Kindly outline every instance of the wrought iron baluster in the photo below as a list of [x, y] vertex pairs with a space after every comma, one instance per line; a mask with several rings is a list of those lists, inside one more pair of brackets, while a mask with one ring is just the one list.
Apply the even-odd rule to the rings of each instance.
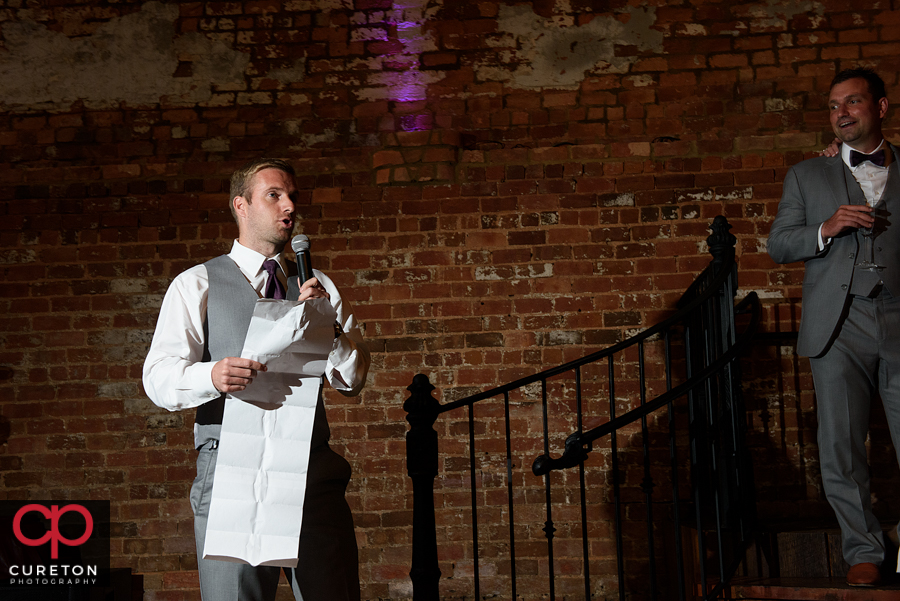
[[[672, 490], [675, 545], [675, 555], [678, 586], [678, 597], [679, 601], [685, 601], [684, 553], [681, 532], [681, 523], [677, 449], [677, 434], [673, 402], [667, 404], [667, 411], [669, 432]], [[671, 331], [667, 329], [664, 335], [664, 357], [666, 388], [667, 392], [672, 389]]]
[[[688, 394], [688, 412], [689, 426], [692, 498], [694, 502], [694, 520], [695, 518], [701, 593], [705, 599], [708, 594], [708, 577], [705, 560], [706, 548], [703, 526], [704, 500], [703, 494], [704, 490], [702, 483], [707, 481], [708, 475], [702, 474], [706, 467], [705, 416], [703, 409], [703, 394], [706, 388], [702, 386], [697, 391], [691, 390]], [[694, 367], [698, 353], [695, 344], [695, 338], [702, 338], [693, 334], [695, 326], [700, 329], [697, 324], [701, 321], [700, 309], [687, 318], [685, 326], [685, 347], [686, 375], [689, 380], [695, 372]]]
[[[624, 548], [622, 528], [621, 503], [621, 493], [619, 479], [617, 440], [617, 431], [613, 430], [610, 435], [611, 445], [611, 469], [613, 484], [615, 535], [616, 539], [618, 591], [620, 601], [625, 601], [624, 554]], [[613, 357], [611, 354], [608, 358], [609, 405], [610, 421], [616, 418], [615, 383], [615, 378]]]
[[412, 582], [414, 601], [439, 601], [439, 581], [441, 574], [438, 563], [434, 498], [434, 481], [438, 471], [438, 445], [437, 434], [433, 426], [439, 412], [439, 403], [431, 394], [434, 389], [425, 375], [417, 374], [408, 388], [410, 395], [403, 407], [408, 414], [407, 419], [411, 427], [406, 436], [407, 446], [407, 470], [413, 484], [413, 535], [410, 577]]
[[[585, 600], [591, 599], [590, 589], [590, 569], [589, 562], [590, 558], [587, 519], [586, 487], [584, 462], [582, 460], [579, 465], [580, 501], [581, 509], [582, 531], [583, 561]], [[580, 437], [583, 431], [583, 408], [582, 401], [581, 368], [579, 367], [575, 369], [576, 389], [576, 407], [577, 433]]]
[[[651, 471], [650, 460], [650, 449], [649, 432], [646, 416], [641, 416], [641, 424], [643, 459], [644, 477], [641, 484], [641, 488], [645, 496], [647, 528], [650, 595], [651, 599], [657, 599], [657, 581], [653, 518], [653, 504], [652, 506], [654, 484]], [[641, 406], [646, 404], [645, 355], [643, 340], [638, 345], [639, 387], [639, 397]]]
[[[555, 583], [554, 560], [553, 541], [556, 529], [552, 520], [551, 488], [550, 481], [551, 473], [544, 474], [546, 497], [546, 520], [543, 530], [547, 539], [549, 576], [550, 598], [551, 601], [555, 601]], [[549, 455], [549, 425], [548, 412], [547, 383], [546, 379], [541, 379], [543, 420], [544, 451], [545, 455]]]
[[509, 391], [504, 392], [504, 404], [506, 447], [507, 481], [510, 552], [511, 588], [511, 600], [516, 601], [517, 597], [516, 558], [515, 551], [515, 531], [513, 481], [513, 472], [512, 474], [513, 462], [511, 448], [511, 433], [510, 414]]
[[480, 599], [479, 541], [478, 530], [477, 503], [477, 488], [476, 467], [475, 444], [474, 404], [468, 404], [469, 443], [470, 469], [470, 479], [472, 514], [473, 546], [473, 573], [475, 592], [475, 599]]

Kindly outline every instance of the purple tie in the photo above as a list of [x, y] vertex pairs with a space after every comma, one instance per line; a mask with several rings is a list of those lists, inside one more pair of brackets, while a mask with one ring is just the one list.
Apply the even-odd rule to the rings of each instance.
[[266, 259], [263, 264], [263, 269], [268, 273], [268, 277], [265, 289], [265, 298], [281, 300], [285, 299], [285, 289], [283, 285], [277, 277], [278, 263], [272, 259]]
[[885, 154], [883, 149], [871, 154], [864, 154], [851, 149], [850, 156], [850, 161], [851, 167], [855, 167], [862, 162], [867, 161], [867, 160], [878, 166], [884, 166], [885, 160]]

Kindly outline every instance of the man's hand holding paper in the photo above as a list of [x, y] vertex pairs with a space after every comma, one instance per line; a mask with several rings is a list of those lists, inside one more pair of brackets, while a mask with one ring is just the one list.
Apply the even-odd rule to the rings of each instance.
[[247, 401], [264, 401], [270, 403], [285, 399], [285, 386], [298, 386], [300, 376], [322, 376], [326, 368], [328, 355], [333, 346], [336, 312], [327, 298], [319, 297], [304, 301], [290, 301], [263, 299], [257, 301], [240, 357], [262, 364], [264, 368], [243, 390], [230, 393], [235, 397]]

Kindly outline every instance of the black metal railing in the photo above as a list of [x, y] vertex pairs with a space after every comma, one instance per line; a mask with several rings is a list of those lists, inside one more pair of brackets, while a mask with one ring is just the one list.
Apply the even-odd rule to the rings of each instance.
[[[408, 412], [407, 459], [414, 495], [412, 582], [415, 601], [440, 599], [437, 514], [440, 518], [442, 547], [450, 550], [454, 581], [471, 582], [471, 588], [446, 595], [478, 599], [489, 596], [512, 599], [565, 597], [659, 599], [716, 598], [734, 573], [755, 528], [755, 502], [751, 468], [744, 440], [745, 421], [737, 357], [748, 345], [759, 321], [759, 301], [753, 292], [736, 305], [737, 279], [733, 237], [725, 217], [716, 217], [708, 243], [713, 260], [685, 292], [670, 318], [606, 349], [493, 389], [440, 405], [432, 395], [434, 387], [422, 373], [414, 377], [404, 409]], [[445, 444], [468, 447], [468, 461], [461, 461], [455, 451], [439, 456], [436, 421], [444, 433]], [[471, 507], [467, 524], [460, 518], [459, 497], [466, 495]], [[434, 482], [443, 464], [440, 497], [436, 515]], [[541, 495], [543, 523], [534, 520], [535, 497]], [[529, 474], [521, 466], [531, 448], [536, 455]], [[567, 426], [570, 430], [558, 457], [551, 455]], [[465, 420], [437, 417], [466, 408]], [[457, 540], [460, 530], [470, 534], [471, 547]], [[491, 450], [505, 453], [505, 467], [491, 456]], [[537, 551], [535, 530], [543, 532], [542, 551]], [[468, 495], [459, 475], [468, 469]], [[540, 430], [540, 443], [524, 434]], [[668, 483], [669, 493], [662, 497], [656, 489]], [[686, 529], [693, 533], [687, 545], [681, 532]], [[602, 525], [612, 523], [614, 532], [609, 536]], [[594, 450], [601, 439], [609, 442], [602, 450]], [[558, 556], [553, 544], [559, 539], [563, 546]], [[476, 421], [475, 404], [484, 415]], [[480, 524], [479, 511], [489, 519]], [[737, 322], [747, 322], [738, 334]], [[540, 418], [540, 429], [531, 427]]]

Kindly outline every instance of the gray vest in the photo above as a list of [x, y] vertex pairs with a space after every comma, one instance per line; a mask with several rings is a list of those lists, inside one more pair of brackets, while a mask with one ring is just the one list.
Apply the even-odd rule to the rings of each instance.
[[[874, 250], [874, 259], [877, 264], [885, 266], [884, 270], [877, 272], [860, 269], [853, 269], [850, 294], [867, 296], [880, 281], [884, 281], [884, 286], [893, 297], [900, 294], [900, 232], [900, 226], [893, 226], [893, 221], [900, 219], [900, 214], [892, 214], [900, 209], [900, 162], [894, 160], [889, 168], [889, 173], [881, 203], [877, 206], [874, 214], [882, 216], [876, 219], [875, 236], [871, 243]], [[865, 195], [848, 167], [844, 164], [844, 175], [848, 197], [851, 204], [866, 205]], [[864, 255], [867, 249], [864, 237], [857, 231], [858, 244], [857, 261], [870, 258]]]
[[[215, 362], [226, 357], [239, 357], [241, 352], [256, 302], [259, 296], [230, 257], [223, 255], [205, 263], [209, 284], [206, 316], [203, 325], [206, 342], [202, 361]], [[198, 407], [195, 422], [195, 445], [198, 449], [208, 441], [219, 439], [225, 403], [225, 395]], [[316, 410], [312, 435], [311, 449], [327, 444], [330, 434], [322, 397], [320, 393]], [[287, 294], [289, 299], [296, 299], [299, 294], [299, 286], [296, 264], [287, 260]]]

